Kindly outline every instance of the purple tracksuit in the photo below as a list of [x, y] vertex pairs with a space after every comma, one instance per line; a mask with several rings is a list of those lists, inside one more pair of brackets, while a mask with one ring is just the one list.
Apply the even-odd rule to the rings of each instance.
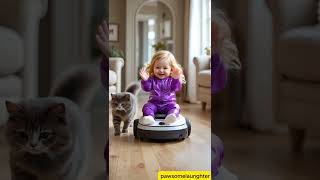
[[[215, 94], [221, 92], [225, 88], [227, 79], [225, 68], [223, 63], [220, 58], [219, 54], [215, 53], [212, 57], [212, 69], [211, 67], [212, 74], [212, 78], [211, 85], [212, 89], [212, 94]], [[220, 138], [213, 134], [212, 133], [211, 142], [211, 147], [212, 159], [211, 170], [214, 174], [214, 176], [218, 176], [218, 168], [220, 167], [224, 157], [224, 149], [223, 144]]]
[[211, 152], [212, 156], [211, 163], [211, 171], [216, 177], [218, 174], [218, 169], [221, 165], [224, 157], [224, 147], [222, 142], [220, 138], [214, 134], [211, 134]]
[[[109, 67], [108, 66], [108, 62], [106, 56], [103, 56], [103, 57], [100, 63], [100, 68], [101, 82], [105, 89], [107, 90], [108, 82], [108, 71]], [[104, 151], [104, 156], [106, 164], [106, 175], [108, 178], [109, 168], [109, 145], [108, 138], [107, 140]]]
[[108, 61], [106, 57], [106, 56], [103, 55], [102, 59], [100, 63], [100, 68], [101, 82], [103, 86], [107, 89], [108, 84], [110, 83], [108, 83], [109, 79], [108, 81], [109, 76], [108, 72], [109, 70]]
[[146, 80], [147, 81], [142, 80], [141, 82], [141, 86], [143, 90], [150, 93], [149, 101], [144, 105], [142, 110], [143, 112], [143, 116], [153, 116], [153, 118], [156, 113], [163, 113], [167, 115], [172, 113], [178, 116], [180, 112], [180, 108], [178, 104], [176, 104], [176, 97], [175, 92], [181, 90], [182, 86], [182, 85], [179, 79], [175, 79], [170, 76], [163, 79], [160, 79], [154, 76], [153, 76]]
[[211, 85], [212, 89], [211, 89], [213, 94], [215, 94], [222, 91], [225, 87], [226, 85], [226, 81], [227, 79], [224, 65], [220, 58], [219, 54], [215, 53], [212, 57], [212, 69], [211, 67], [212, 78]]

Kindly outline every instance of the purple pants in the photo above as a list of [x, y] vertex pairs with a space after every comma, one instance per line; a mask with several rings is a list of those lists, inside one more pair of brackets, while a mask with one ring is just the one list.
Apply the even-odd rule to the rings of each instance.
[[180, 112], [180, 107], [176, 102], [158, 103], [147, 102], [143, 107], [142, 112], [143, 110], [143, 116], [152, 116], [154, 117], [156, 113], [162, 113], [168, 115], [173, 113], [174, 114], [175, 114], [177, 118]]
[[214, 134], [212, 132], [211, 137], [211, 170], [214, 174], [214, 176], [218, 175], [218, 170], [220, 167], [224, 158], [224, 147], [222, 142], [220, 138]]

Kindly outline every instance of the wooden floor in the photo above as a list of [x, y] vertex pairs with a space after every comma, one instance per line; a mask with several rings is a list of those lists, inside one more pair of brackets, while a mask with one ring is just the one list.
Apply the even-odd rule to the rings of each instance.
[[215, 132], [223, 141], [225, 149], [223, 166], [236, 175], [241, 180], [319, 180], [320, 178], [319, 168], [320, 156], [320, 148], [319, 137], [308, 137], [307, 136], [303, 154], [298, 155], [291, 152], [289, 138], [287, 134], [273, 134], [265, 132], [256, 132], [238, 128], [216, 128]]
[[[192, 128], [191, 135], [183, 141], [162, 143], [149, 141], [140, 141], [139, 139], [135, 139], [133, 135], [132, 127], [129, 128], [129, 133], [118, 136], [114, 136], [113, 133], [114, 133], [111, 114], [109, 114], [109, 139], [110, 143], [109, 162], [109, 176], [110, 180], [137, 180], [157, 180], [157, 172], [160, 170], [210, 170], [211, 156], [210, 148], [211, 144], [210, 114], [209, 110], [202, 112], [200, 104], [194, 104], [180, 103], [182, 114], [191, 120]], [[138, 116], [141, 116], [141, 107], [146, 101], [146, 97], [140, 97], [139, 102], [140, 108]]]

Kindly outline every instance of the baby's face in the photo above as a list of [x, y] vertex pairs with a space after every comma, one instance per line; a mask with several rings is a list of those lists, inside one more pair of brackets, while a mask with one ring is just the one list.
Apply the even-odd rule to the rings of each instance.
[[154, 65], [153, 70], [154, 74], [157, 78], [162, 79], [167, 77], [170, 76], [171, 71], [171, 67], [169, 63], [168, 62], [168, 61], [161, 59], [159, 60], [157, 60]]

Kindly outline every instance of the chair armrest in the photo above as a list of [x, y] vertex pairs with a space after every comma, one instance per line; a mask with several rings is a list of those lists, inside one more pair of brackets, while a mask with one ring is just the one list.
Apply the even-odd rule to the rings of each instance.
[[109, 69], [114, 71], [115, 73], [116, 71], [117, 79], [116, 87], [117, 89], [117, 93], [120, 92], [121, 92], [121, 75], [122, 69], [124, 65], [124, 60], [122, 58], [116, 57], [109, 57]]
[[296, 27], [316, 24], [317, 20], [317, 1], [313, 0], [266, 0], [267, 3], [271, 11], [273, 19], [275, 31], [275, 33], [279, 35], [281, 33], [289, 30]]
[[[210, 56], [200, 56], [198, 57], [194, 57], [193, 62], [195, 64], [196, 68], [196, 82], [198, 88], [199, 76], [199, 72], [203, 70], [210, 69]], [[199, 92], [197, 87], [197, 89], [197, 95]], [[199, 96], [198, 94], [197, 96]]]
[[23, 81], [23, 97], [28, 98], [32, 98], [38, 96], [38, 57], [38, 43], [39, 29], [40, 19], [45, 15], [47, 10], [48, 0], [1, 0], [0, 5], [0, 25], [4, 26], [14, 30], [19, 33], [23, 40], [23, 46], [24, 50], [23, 57], [24, 65], [22, 73], [21, 73]]
[[201, 56], [199, 57], [194, 57], [193, 62], [194, 63], [196, 67], [196, 71], [197, 73], [202, 70], [209, 69], [210, 69], [210, 56]]

